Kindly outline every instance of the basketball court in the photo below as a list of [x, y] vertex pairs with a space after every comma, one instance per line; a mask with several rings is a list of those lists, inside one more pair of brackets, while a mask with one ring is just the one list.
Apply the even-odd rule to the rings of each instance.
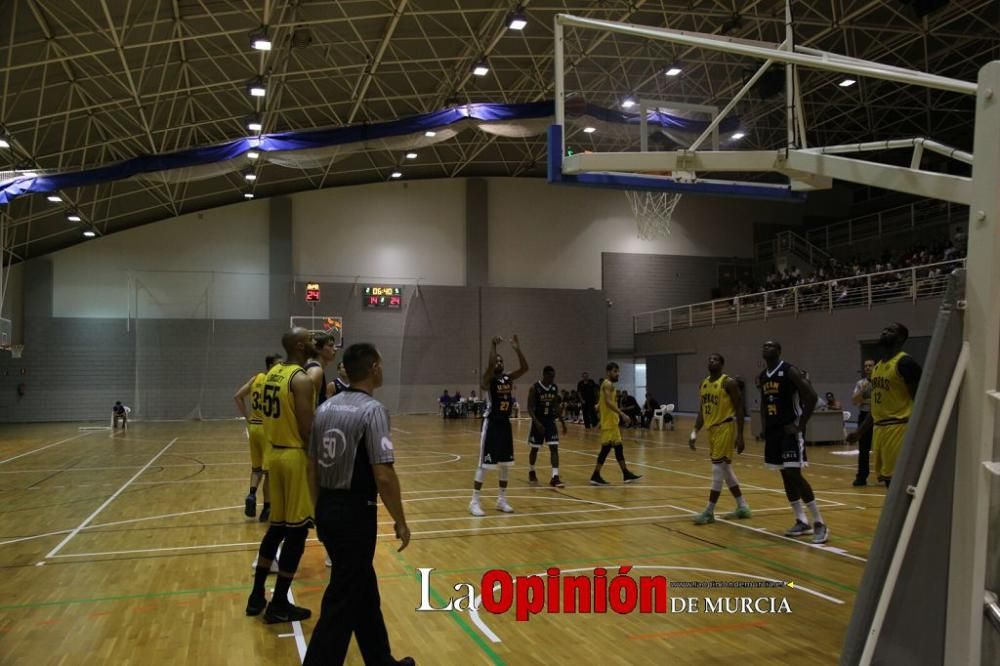
[[[324, 547], [311, 530], [288, 600], [313, 612], [309, 620], [265, 624], [246, 605], [267, 524], [243, 514], [250, 470], [247, 426], [232, 397], [291, 328], [332, 335], [338, 350], [363, 341], [377, 346], [386, 382], [375, 395], [392, 412], [392, 442], [412, 543], [401, 552], [390, 515], [380, 506], [374, 566], [394, 656], [428, 664], [989, 664], [1000, 651], [997, 408], [1000, 335], [1000, 39], [995, 2], [712, 3], [588, 2], [556, 7], [524, 2], [176, 2], [153, 9], [107, 0], [95, 12], [43, 0], [2, 4], [0, 150], [0, 569], [0, 661], [4, 664], [302, 664], [330, 578]], [[647, 410], [675, 427], [622, 428], [625, 455], [639, 482], [627, 484], [611, 459], [593, 483], [602, 436], [573, 419], [559, 443], [561, 488], [548, 485], [549, 451], [538, 455], [539, 484], [528, 481], [527, 388], [553, 363], [560, 388], [572, 390], [585, 371], [599, 381], [621, 363], [620, 391], [669, 398]], [[911, 321], [924, 375], [897, 425], [908, 424], [891, 485], [860, 479], [859, 449], [846, 436], [863, 422], [850, 399], [859, 360], [875, 360], [883, 325]], [[761, 360], [761, 343], [777, 338], [819, 393], [834, 398], [794, 435], [806, 452], [815, 505], [766, 467], [759, 428], [771, 366]], [[690, 448], [708, 352], [730, 356], [729, 376], [745, 379], [746, 450], [731, 462], [753, 517], [725, 517], [737, 504], [725, 488], [711, 524], [695, 524], [715, 483], [705, 434]], [[505, 495], [515, 512], [495, 511], [497, 473], [487, 470], [479, 515], [468, 502], [485, 443], [483, 360], [497, 334], [511, 373], [516, 332], [531, 366], [512, 388], [515, 463]], [[821, 511], [831, 537], [824, 544], [785, 535], [806, 504]], [[465, 393], [456, 403], [437, 398], [442, 389]], [[345, 663], [365, 663], [354, 640]], [[578, 398], [563, 391], [567, 417]]]
[[[835, 660], [885, 493], [881, 488], [850, 489], [854, 463], [823, 449], [815, 452], [812, 477], [823, 511], [837, 528], [827, 546], [813, 546], [783, 536], [789, 513], [777, 475], [762, 468], [760, 444], [751, 444], [736, 467], [755, 518], [694, 528], [690, 516], [702, 508], [710, 473], [704, 451], [691, 453], [684, 438], [692, 419], [683, 419], [676, 431], [626, 431], [632, 466], [643, 482], [626, 486], [608, 471], [609, 488], [587, 486], [599, 438], [575, 424], [562, 444], [564, 489], [530, 486], [521, 470], [512, 479], [508, 497], [517, 512], [477, 519], [455, 509], [468, 503], [468, 475], [478, 452], [478, 422], [413, 416], [395, 419], [397, 465], [414, 542], [397, 554], [389, 518], [382, 514], [376, 563], [386, 619], [394, 644], [442, 663], [536, 663], [541, 651], [556, 650], [562, 660], [586, 661], [595, 653], [613, 655], [624, 663], [662, 663], [664, 650], [680, 663], [698, 663], [709, 634], [713, 656], [767, 664], [791, 649], [816, 656], [816, 664]], [[299, 625], [263, 625], [241, 616], [253, 560], [265, 527], [241, 514], [246, 482], [246, 441], [240, 424], [136, 424], [126, 432], [80, 431], [76, 424], [8, 426], [0, 461], [4, 492], [0, 563], [19, 575], [5, 577], [3, 597], [18, 601], [0, 607], [6, 658], [15, 663], [43, 660], [99, 663], [127, 653], [137, 660], [154, 661], [179, 653], [214, 664], [244, 658], [291, 664], [304, 649], [313, 619]], [[478, 583], [487, 569], [503, 568], [515, 575], [539, 574], [554, 566], [566, 573], [623, 565], [678, 581], [781, 581], [794, 588], [671, 590], [673, 596], [777, 596], [787, 599], [791, 613], [647, 616], [539, 614], [522, 623], [507, 615], [414, 611], [421, 603], [420, 567], [432, 567], [430, 603], [440, 609], [455, 595], [455, 583]], [[298, 604], [317, 608], [328, 576], [321, 544], [311, 539], [292, 591]], [[518, 456], [526, 455], [527, 422], [517, 421]], [[490, 508], [495, 490], [485, 489], [483, 505]]]

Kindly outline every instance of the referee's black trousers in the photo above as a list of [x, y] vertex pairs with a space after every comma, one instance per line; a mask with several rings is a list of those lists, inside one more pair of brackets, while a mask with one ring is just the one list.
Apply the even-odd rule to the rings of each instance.
[[335, 491], [320, 489], [316, 512], [317, 532], [332, 561], [331, 578], [322, 600], [321, 613], [308, 647], [304, 665], [340, 665], [344, 663], [352, 634], [356, 639], [366, 666], [386, 666], [398, 663], [392, 658], [388, 636], [380, 606], [380, 597], [373, 563], [377, 533], [377, 506], [369, 506], [365, 498]]

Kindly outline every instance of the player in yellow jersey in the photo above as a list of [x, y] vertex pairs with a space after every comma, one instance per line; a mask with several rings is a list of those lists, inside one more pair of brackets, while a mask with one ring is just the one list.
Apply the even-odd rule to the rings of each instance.
[[[288, 599], [288, 590], [304, 551], [308, 530], [312, 526], [315, 501], [308, 481], [312, 474], [306, 448], [311, 429], [316, 398], [315, 385], [301, 366], [316, 352], [310, 331], [296, 326], [281, 337], [287, 360], [272, 367], [265, 379], [261, 408], [265, 433], [272, 447], [270, 459], [269, 483], [272, 500], [271, 522], [259, 549], [253, 587], [246, 608], [246, 615], [255, 616], [266, 610], [264, 620], [269, 623], [300, 621], [312, 616], [310, 610], [292, 605]], [[265, 593], [265, 582], [280, 545], [281, 551], [278, 573], [271, 602], [267, 604]]]
[[[270, 446], [263, 429], [263, 414], [261, 410], [266, 373], [280, 359], [280, 355], [270, 355], [265, 358], [265, 372], [256, 374], [241, 387], [234, 396], [237, 408], [247, 422], [247, 432], [250, 448], [251, 466], [250, 491], [245, 500], [245, 516], [250, 517], [256, 516], [256, 496], [258, 485], [264, 483], [263, 506], [259, 522], [268, 522], [270, 514], [270, 496], [267, 482], [268, 466], [268, 456], [270, 452]], [[249, 396], [251, 400], [251, 408], [248, 414], [245, 399]]]
[[745, 417], [743, 396], [737, 380], [723, 373], [725, 359], [720, 353], [709, 354], [708, 363], [709, 375], [702, 381], [700, 389], [700, 409], [688, 443], [694, 451], [698, 432], [704, 427], [709, 431], [709, 449], [712, 466], [712, 482], [708, 504], [703, 512], [694, 517], [694, 524], [701, 525], [714, 522], [714, 508], [720, 497], [724, 480], [737, 502], [737, 510], [725, 517], [742, 519], [751, 517], [751, 511], [744, 498], [731, 465], [734, 452], [741, 454], [745, 449], [744, 436]]
[[874, 458], [874, 467], [878, 480], [889, 486], [899, 454], [901, 450], [922, 370], [919, 364], [901, 349], [908, 338], [908, 328], [899, 322], [887, 326], [882, 332], [879, 340], [881, 359], [876, 363], [871, 376], [871, 412], [855, 433], [848, 435], [848, 441], [853, 443], [873, 428], [872, 447]]
[[600, 470], [611, 450], [614, 449], [616, 459], [623, 474], [624, 483], [631, 483], [639, 480], [642, 476], [631, 473], [626, 466], [620, 429], [619, 424], [621, 419], [625, 419], [630, 425], [633, 420], [616, 405], [614, 384], [618, 381], [620, 372], [618, 364], [614, 362], [609, 362], [606, 367], [606, 376], [601, 384], [599, 394], [599, 422], [601, 438], [601, 448], [595, 469], [590, 480], [591, 485], [602, 486], [611, 485], [601, 477]]

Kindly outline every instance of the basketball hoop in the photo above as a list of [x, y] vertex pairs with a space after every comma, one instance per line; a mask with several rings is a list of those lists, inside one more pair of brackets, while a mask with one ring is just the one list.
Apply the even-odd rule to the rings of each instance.
[[626, 190], [625, 194], [632, 209], [636, 221], [638, 238], [645, 240], [652, 240], [670, 235], [672, 215], [682, 195], [679, 193], [660, 190], [656, 191], [642, 191]]
[[13, 359], [21, 359], [24, 347], [24, 344], [14, 344], [10, 348], [11, 355]]

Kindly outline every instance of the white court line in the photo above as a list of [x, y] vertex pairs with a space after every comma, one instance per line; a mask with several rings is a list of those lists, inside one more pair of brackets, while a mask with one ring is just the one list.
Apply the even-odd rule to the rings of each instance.
[[[664, 472], [693, 477], [702, 479], [711, 480], [710, 476], [661, 467], [645, 463], [634, 462], [630, 462], [629, 465], [639, 466]], [[740, 487], [765, 491], [784, 495], [784, 489], [775, 489], [747, 483], [740, 482]], [[596, 458], [598, 454], [566, 449], [567, 452]], [[836, 506], [844, 506], [846, 504], [832, 500], [816, 497], [831, 505]], [[641, 487], [641, 485], [636, 485], [635, 487]]]
[[[106, 527], [133, 523], [194, 514], [243, 508], [241, 504], [236, 506], [215, 508], [168, 514], [97, 524], [92, 524], [85, 527], [84, 530], [88, 530]], [[17, 538], [5, 541], [0, 541], [0, 546], [30, 540], [72, 532], [71, 528], [47, 533]]]
[[[307, 648], [302, 627], [300, 621], [294, 621], [292, 624], [294, 635], [300, 659], [300, 662], [304, 662], [306, 652]], [[295, 600], [292, 591], [291, 586], [289, 586], [287, 597], [289, 602], [294, 606]]]
[[[576, 502], [582, 503], [598, 505], [621, 511], [625, 508], [617, 505], [597, 501], [564, 496], [526, 495], [521, 496], [513, 495], [504, 495], [509, 498], [520, 499]], [[469, 498], [467, 491], [465, 494], [434, 497], [406, 499], [401, 501], [408, 503], [411, 502], [430, 501], [463, 498]], [[539, 515], [531, 513], [526, 515]]]
[[392, 427], [392, 430], [407, 435], [412, 434], [411, 431], [404, 430], [400, 428], [394, 427]]
[[[684, 513], [616, 519], [612, 518], [591, 520], [499, 526], [460, 528], [412, 532], [413, 536], [437, 534], [449, 534], [471, 532], [479, 532], [488, 533], [493, 530], [505, 530], [537, 527], [560, 528], [565, 526], [586, 524], [597, 525], [603, 524], [607, 525], [640, 521], [656, 521], [683, 518], [689, 518], [692, 512], [686, 509], [681, 509]], [[259, 540], [252, 542], [240, 542], [171, 547], [162, 547], [114, 551], [58, 554], [53, 558], [73, 558], [124, 555], [207, 549], [232, 548], [250, 546], [259, 546]], [[755, 514], [782, 512], [789, 510], [783, 506], [754, 510]], [[394, 532], [385, 532], [377, 535], [391, 540], [396, 538]], [[319, 542], [318, 538], [309, 538], [308, 542]], [[716, 522], [727, 522], [718, 518]], [[671, 508], [679, 508], [672, 505], [667, 505]], [[585, 511], [569, 512], [570, 513], [581, 513]], [[468, 520], [480, 520], [469, 517]], [[523, 514], [529, 516], [535, 514]], [[771, 536], [775, 535], [765, 532]]]
[[70, 532], [70, 529], [66, 529], [57, 531], [41, 534], [16, 538], [0, 542], [0, 546], [15, 543], [62, 534]]
[[[657, 444], [684, 449], [687, 445], [662, 440], [658, 440], [632, 436], [633, 437], [622, 437], [626, 441], [632, 441], [645, 442]], [[839, 469], [853, 469], [856, 465], [846, 464], [833, 464], [808, 461], [808, 466], [818, 466], [831, 467]], [[737, 455], [764, 459], [764, 455], [746, 452]]]
[[99, 524], [92, 524], [84, 529], [95, 529], [105, 527], [121, 525], [160, 519], [176, 517], [196, 514], [243, 508], [243, 505], [236, 505], [232, 506], [222, 507], [159, 515], [125, 520]]
[[[106, 471], [124, 469], [137, 469], [142, 465], [123, 465], [121, 466], [91, 467], [55, 468], [37, 468], [18, 470], [12, 470], [0, 471], [0, 474], [20, 474], [36, 472], [67, 472], [90, 471]], [[207, 467], [218, 466], [235, 466], [244, 465], [250, 467], [249, 462], [226, 462], [222, 463], [196, 463], [164, 464], [156, 465], [157, 468], [169, 468], [180, 467], [203, 466]]]
[[164, 453], [179, 439], [175, 437], [162, 449], [141, 469], [127, 481], [76, 528], [54, 548], [46, 555], [44, 559], [48, 559], [57, 555], [62, 548], [84, 528], [102, 511], [115, 499], [137, 478], [144, 472]]
[[[850, 554], [846, 550], [821, 544], [815, 544], [797, 539], [774, 533], [764, 528], [756, 528], [723, 518], [718, 518], [716, 522], [723, 523], [775, 538], [806, 546], [815, 549], [828, 552], [861, 562], [867, 562], [866, 558]], [[699, 512], [681, 507], [672, 505], [671, 508], [688, 512], [688, 515], [695, 515]], [[781, 510], [787, 510], [782, 507]]]
[[1, 465], [38, 452], [60, 445], [64, 443], [88, 436], [90, 433], [83, 433], [70, 437], [39, 448], [28, 451], [1, 461], [0, 464]]

